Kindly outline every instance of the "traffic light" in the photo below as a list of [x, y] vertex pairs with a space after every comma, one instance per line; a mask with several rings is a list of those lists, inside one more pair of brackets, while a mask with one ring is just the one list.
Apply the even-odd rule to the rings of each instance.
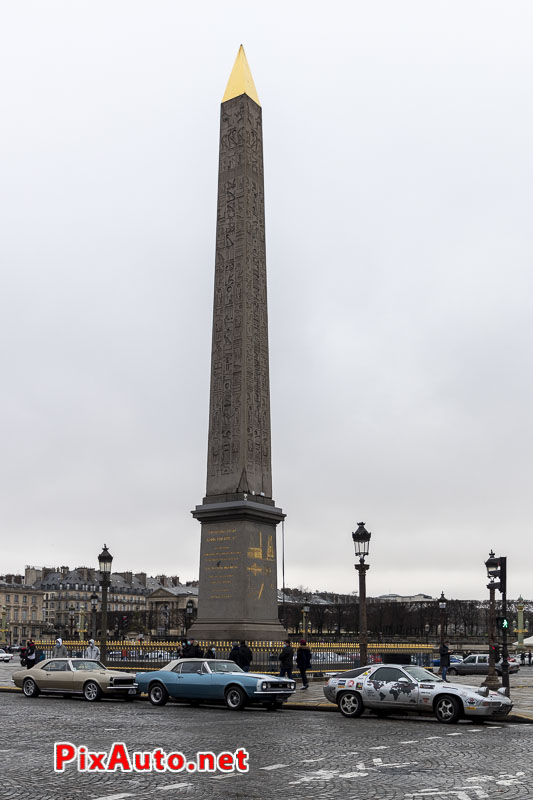
[[509, 620], [507, 617], [497, 617], [496, 620], [496, 624], [498, 629], [504, 631], [508, 631], [510, 627]]

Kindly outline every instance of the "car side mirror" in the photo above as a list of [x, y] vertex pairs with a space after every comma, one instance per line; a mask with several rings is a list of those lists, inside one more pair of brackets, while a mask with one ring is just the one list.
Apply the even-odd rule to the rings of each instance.
[[398, 679], [398, 682], [405, 683], [410, 683], [409, 679], [406, 678], [406, 677], [402, 677]]
[[207, 674], [205, 673], [201, 670], [197, 670], [197, 674], [201, 675], [203, 674]]

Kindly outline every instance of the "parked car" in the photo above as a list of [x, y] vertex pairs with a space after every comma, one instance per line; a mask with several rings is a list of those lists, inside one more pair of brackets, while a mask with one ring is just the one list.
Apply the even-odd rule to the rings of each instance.
[[13, 658], [12, 654], [7, 652], [3, 649], [0, 649], [0, 661], [6, 662], [10, 662]]
[[337, 704], [342, 714], [347, 717], [359, 717], [367, 707], [381, 717], [396, 712], [433, 713], [440, 723], [456, 723], [461, 717], [474, 718], [501, 718], [508, 714], [512, 707], [510, 699], [505, 696], [503, 688], [494, 693], [486, 687], [466, 686], [445, 682], [437, 675], [421, 667], [413, 665], [376, 665], [357, 669], [348, 678], [348, 673], [331, 678], [324, 688], [324, 694], [329, 701]]
[[[488, 674], [489, 662], [489, 654], [471, 654], [459, 663], [454, 663], [448, 670], [448, 675], [453, 676], [453, 675]], [[509, 673], [515, 673], [519, 671], [520, 666], [517, 660], [511, 657], [509, 660]], [[497, 675], [502, 675], [502, 659], [494, 665]]]
[[[450, 655], [450, 664], [454, 664], [459, 663], [463, 661], [462, 657], [455, 654], [451, 654], [453, 655]], [[440, 667], [440, 657], [433, 659], [432, 663], [434, 665], [432, 666]]]
[[86, 659], [59, 658], [43, 660], [30, 669], [18, 670], [12, 676], [13, 683], [23, 690], [25, 697], [37, 697], [41, 692], [68, 695], [83, 695], [87, 701], [98, 701], [103, 695], [133, 699], [137, 692], [137, 685], [134, 674], [108, 669], [98, 661]]
[[201, 702], [224, 702], [229, 710], [241, 710], [248, 704], [260, 704], [273, 709], [279, 706], [292, 695], [295, 689], [295, 682], [287, 678], [245, 672], [231, 660], [178, 659], [172, 661], [160, 670], [137, 673], [138, 693], [147, 693], [151, 704], [158, 706], [165, 705], [169, 699], [186, 700], [195, 705]]

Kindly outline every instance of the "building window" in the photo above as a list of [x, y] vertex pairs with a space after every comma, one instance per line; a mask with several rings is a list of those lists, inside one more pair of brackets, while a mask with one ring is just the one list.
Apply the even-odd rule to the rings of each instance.
[[20, 595], [16, 594], [14, 596], [14, 602], [17, 603], [19, 602], [19, 596]]
[[25, 621], [27, 620], [27, 611], [28, 610], [24, 609], [22, 611], [22, 620]]
[[22, 601], [25, 605], [27, 602], [27, 595], [23, 595]]
[[17, 621], [18, 621], [18, 617], [19, 613], [18, 609], [15, 609], [14, 612], [14, 620]]
[[7, 603], [11, 602], [10, 599], [10, 594], [6, 594], [6, 601]]

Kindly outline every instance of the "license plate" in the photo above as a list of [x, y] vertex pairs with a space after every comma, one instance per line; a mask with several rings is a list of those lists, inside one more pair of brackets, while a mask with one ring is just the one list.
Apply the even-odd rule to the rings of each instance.
[[128, 694], [136, 694], [136, 688], [131, 688], [128, 690]]

